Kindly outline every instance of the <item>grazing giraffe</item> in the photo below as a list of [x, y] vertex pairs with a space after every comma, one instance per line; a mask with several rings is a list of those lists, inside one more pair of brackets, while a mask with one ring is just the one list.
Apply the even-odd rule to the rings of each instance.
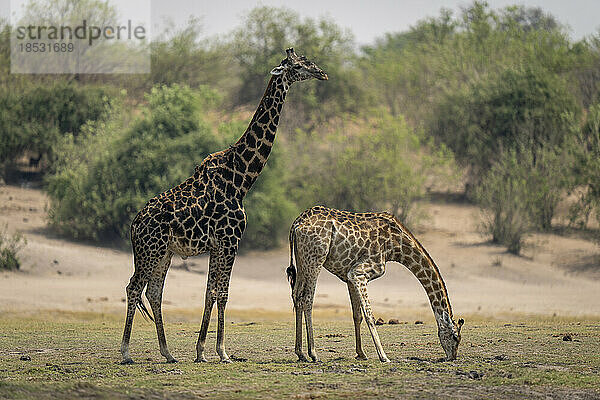
[[[312, 321], [312, 308], [316, 284], [320, 269], [324, 267], [347, 284], [353, 312], [357, 359], [367, 359], [361, 345], [360, 326], [364, 315], [381, 362], [389, 361], [382, 347], [375, 325], [367, 292], [367, 282], [384, 275], [386, 261], [395, 261], [401, 263], [413, 273], [427, 292], [438, 326], [438, 337], [449, 361], [455, 359], [461, 338], [461, 330], [464, 320], [459, 318], [457, 325], [452, 319], [452, 311], [444, 282], [436, 265], [427, 252], [407, 228], [394, 216], [388, 213], [356, 213], [316, 206], [303, 212], [292, 224], [289, 235], [290, 249], [290, 265], [286, 270], [290, 281], [296, 317], [296, 331], [295, 352], [301, 361], [307, 361], [302, 351], [302, 313], [305, 318], [307, 333], [308, 353], [313, 361], [317, 361], [314, 345]], [[294, 255], [298, 266], [297, 270], [293, 263]]]
[[196, 347], [197, 353], [196, 363], [207, 361], [204, 355], [205, 342], [212, 309], [216, 300], [218, 311], [217, 352], [222, 362], [231, 362], [224, 348], [224, 315], [228, 294], [230, 277], [238, 245], [246, 226], [246, 217], [242, 201], [264, 167], [272, 148], [283, 104], [290, 85], [295, 82], [314, 78], [324, 80], [329, 79], [322, 70], [303, 56], [299, 56], [290, 48], [285, 59], [270, 72], [272, 76], [260, 103], [246, 131], [237, 142], [228, 149], [207, 156], [187, 180], [150, 200], [133, 219], [131, 233], [135, 269], [127, 288], [127, 312], [121, 348], [123, 365], [132, 363], [129, 347], [133, 318], [137, 307], [146, 315], [151, 316], [141, 300], [142, 291], [146, 288], [145, 295], [149, 302], [156, 326], [160, 352], [168, 362], [176, 362], [167, 348], [161, 312], [162, 294], [166, 275], [173, 255], [177, 254], [184, 258], [208, 252], [210, 256], [203, 319]]

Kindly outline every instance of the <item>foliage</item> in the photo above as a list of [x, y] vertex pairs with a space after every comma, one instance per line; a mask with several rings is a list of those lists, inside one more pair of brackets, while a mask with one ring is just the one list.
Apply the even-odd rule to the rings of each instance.
[[508, 70], [497, 76], [493, 76], [472, 85], [469, 89], [449, 94], [438, 106], [436, 116], [431, 127], [432, 134], [452, 149], [460, 162], [471, 169], [472, 183], [477, 184], [482, 175], [504, 152], [522, 148], [532, 152], [531, 167], [542, 161], [540, 157], [544, 149], [563, 146], [568, 139], [568, 125], [563, 117], [565, 113], [577, 114], [579, 110], [574, 98], [568, 90], [564, 81], [557, 76], [542, 70], [526, 68], [520, 70]]
[[357, 84], [357, 75], [350, 67], [355, 57], [353, 50], [353, 36], [330, 20], [323, 18], [316, 20], [309, 18], [301, 19], [297, 13], [287, 8], [276, 8], [263, 6], [255, 8], [249, 12], [240, 28], [234, 32], [231, 45], [234, 57], [239, 62], [241, 84], [235, 103], [244, 103], [258, 99], [263, 94], [267, 71], [280, 63], [285, 56], [284, 50], [289, 47], [294, 47], [297, 53], [307, 56], [334, 78], [324, 84], [313, 81], [304, 83], [301, 91], [290, 94], [290, 107], [297, 108], [296, 104], [314, 114], [321, 111], [324, 102], [333, 101], [331, 105], [335, 111], [355, 110], [360, 103], [362, 89]]
[[534, 230], [547, 230], [551, 228], [556, 208], [564, 192], [569, 186], [568, 178], [572, 172], [567, 166], [573, 163], [572, 154], [563, 148], [547, 149], [534, 154], [529, 148], [519, 148], [504, 152], [483, 177], [480, 183], [474, 190], [474, 198], [483, 209], [487, 211], [484, 223], [484, 231], [492, 235], [492, 242], [507, 245], [509, 251], [518, 254], [526, 234]]
[[[571, 222], [581, 227], [587, 226], [591, 216], [595, 214], [596, 220], [600, 222], [600, 103], [592, 106], [589, 111], [585, 122], [579, 133], [574, 148], [575, 160], [572, 174], [571, 175], [573, 181], [571, 187], [579, 189], [577, 202], [572, 205], [570, 212]], [[600, 230], [598, 238], [600, 241]], [[579, 129], [576, 125], [574, 129]]]
[[200, 35], [202, 31], [200, 21], [196, 18], [191, 17], [186, 25], [179, 29], [171, 24], [151, 45], [151, 72], [149, 78], [149, 85], [160, 85], [185, 84], [193, 88], [209, 85], [217, 87], [221, 90], [231, 91], [236, 80], [228, 79], [232, 73], [232, 58], [226, 48], [209, 42]]
[[303, 133], [291, 147], [296, 163], [292, 180], [293, 196], [298, 199], [298, 203], [305, 207], [318, 203], [337, 208], [358, 211], [389, 210], [404, 221], [410, 221], [414, 216], [415, 202], [424, 195], [426, 186], [431, 185], [433, 180], [440, 177], [450, 178], [454, 170], [453, 157], [444, 146], [436, 150], [424, 138], [422, 132], [415, 131], [408, 126], [402, 116], [394, 117], [382, 111], [371, 119], [363, 121], [357, 120], [358, 132], [347, 133], [342, 130], [336, 130], [317, 141], [314, 134]]
[[[175, 85], [155, 87], [146, 97], [147, 105], [141, 118], [131, 121], [118, 105], [106, 120], [88, 124], [80, 137], [70, 137], [66, 140], [58, 157], [56, 174], [47, 179], [47, 190], [51, 198], [50, 221], [58, 230], [72, 237], [99, 240], [111, 238], [127, 239], [132, 216], [151, 198], [184, 180], [192, 173], [194, 164], [200, 162], [207, 155], [232, 143], [245, 130], [245, 122], [237, 121], [222, 123], [217, 132], [199, 117], [200, 113], [218, 104], [218, 95], [206, 88], [196, 91], [184, 86]], [[275, 151], [268, 164], [245, 201], [248, 217], [248, 226], [242, 245], [263, 248], [275, 247], [295, 212], [293, 205], [285, 196], [283, 169], [277, 167], [280, 162]]]
[[509, 252], [519, 254], [526, 236], [531, 230], [533, 224], [530, 213], [528, 178], [530, 170], [522, 164], [513, 150], [496, 163], [483, 178], [481, 184], [476, 188], [475, 197], [485, 210], [483, 225], [484, 232], [492, 236], [492, 242], [507, 246]]
[[89, 86], [80, 87], [72, 83], [67, 83], [60, 80], [52, 84], [36, 86], [29, 86], [21, 91], [17, 90], [0, 91], [0, 163], [9, 163], [27, 151], [47, 156], [51, 156], [62, 136], [69, 134], [76, 136], [80, 133], [81, 128], [87, 121], [99, 119], [107, 110], [109, 94], [115, 91], [110, 88]]
[[286, 180], [289, 176], [282, 159], [280, 150], [274, 150], [270, 156], [267, 165], [264, 169], [244, 201], [244, 205], [247, 215], [247, 227], [241, 243], [243, 249], [267, 249], [279, 246], [286, 235], [290, 224], [297, 214], [298, 209], [289, 197], [286, 185]]
[[[260, 6], [249, 11], [238, 28], [223, 38], [205, 38], [197, 18], [180, 28], [171, 26], [151, 43], [152, 74], [135, 76], [101, 75], [54, 76], [9, 74], [10, 62], [9, 25], [0, 21], [0, 163], [7, 165], [23, 155], [42, 153], [50, 164], [48, 186], [52, 198], [51, 223], [75, 237], [126, 237], [131, 215], [151, 197], [184, 179], [207, 153], [227, 147], [246, 128], [232, 107], [253, 107], [263, 91], [270, 69], [284, 58], [284, 49], [291, 46], [321, 66], [330, 76], [329, 82], [306, 82], [291, 91], [281, 120], [279, 143], [246, 201], [248, 227], [243, 243], [254, 248], [275, 245], [297, 210], [319, 202], [354, 210], [387, 209], [409, 219], [414, 217], [414, 203], [439, 176], [454, 176], [454, 158], [469, 173], [467, 193], [488, 209], [507, 209], [509, 202], [493, 190], [528, 194], [521, 202], [528, 217], [525, 231], [550, 228], [558, 201], [569, 191], [578, 198], [571, 211], [572, 223], [585, 227], [599, 210], [597, 128], [600, 87], [600, 36], [596, 34], [577, 42], [571, 40], [565, 27], [542, 9], [514, 6], [494, 10], [485, 1], [474, 1], [455, 14], [443, 8], [438, 16], [422, 20], [406, 31], [389, 33], [357, 52], [352, 34], [327, 18], [304, 18], [291, 9]], [[107, 19], [114, 18], [114, 9], [98, 1], [48, 0], [63, 5], [73, 14]], [[511, 176], [504, 189], [488, 183], [510, 172], [505, 171], [513, 156], [527, 173], [525, 183]], [[31, 7], [26, 12], [44, 17], [44, 7]], [[224, 123], [218, 107], [235, 116]], [[116, 101], [117, 92], [126, 87], [127, 91]], [[503, 204], [494, 205], [483, 198], [492, 198]]]
[[23, 249], [27, 242], [23, 235], [18, 232], [12, 235], [7, 234], [7, 226], [5, 225], [0, 231], [0, 270], [18, 270], [20, 267], [20, 262], [18, 256], [19, 251]]
[[127, 238], [132, 216], [152, 197], [181, 181], [192, 173], [194, 162], [202, 159], [221, 144], [207, 124], [198, 119], [199, 101], [197, 93], [186, 87], [175, 85], [153, 88], [146, 98], [148, 105], [143, 111], [143, 116], [131, 122], [120, 106], [105, 120], [87, 125], [85, 133], [80, 138], [68, 137], [58, 158], [56, 174], [49, 178], [47, 190], [52, 200], [49, 222], [61, 231], [76, 238], [104, 239], [112, 237]]

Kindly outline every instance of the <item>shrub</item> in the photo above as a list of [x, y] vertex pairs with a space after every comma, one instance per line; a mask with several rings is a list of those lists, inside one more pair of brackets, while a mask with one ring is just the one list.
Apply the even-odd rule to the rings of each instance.
[[18, 270], [20, 267], [20, 262], [17, 254], [26, 244], [26, 240], [21, 233], [16, 233], [10, 236], [7, 232], [7, 226], [6, 226], [0, 230], [0, 270]]
[[[581, 227], [587, 226], [591, 216], [595, 214], [596, 220], [600, 222], [600, 103], [594, 105], [589, 109], [586, 120], [582, 128], [579, 128], [576, 121], [572, 121], [574, 130], [577, 134], [577, 139], [574, 143], [574, 150], [575, 160], [571, 178], [572, 178], [571, 187], [574, 189], [579, 189], [577, 201], [570, 209], [570, 215], [571, 223]], [[600, 242], [600, 230], [598, 230], [597, 238]]]
[[505, 151], [524, 149], [532, 153], [531, 166], [538, 163], [538, 155], [547, 149], [563, 146], [568, 139], [569, 127], [563, 116], [566, 112], [576, 115], [580, 112], [573, 95], [569, 91], [565, 81], [559, 76], [539, 68], [509, 69], [498, 75], [491, 75], [474, 84], [468, 89], [450, 93], [438, 106], [431, 127], [431, 133], [454, 151], [458, 161], [469, 168], [473, 178], [471, 183], [476, 184], [489, 169], [493, 163], [503, 156]]
[[[195, 91], [184, 86], [155, 87], [147, 97], [148, 106], [143, 110], [142, 117], [129, 121], [130, 117], [116, 104], [105, 120], [89, 123], [79, 137], [69, 136], [61, 146], [63, 150], [58, 155], [56, 173], [47, 179], [47, 191], [51, 198], [50, 223], [59, 231], [71, 237], [97, 240], [116, 239], [122, 241], [128, 238], [131, 220], [149, 199], [181, 182], [193, 173], [194, 165], [199, 163], [210, 153], [225, 148], [246, 130], [246, 121], [223, 122], [217, 130], [199, 118], [199, 114], [217, 104], [218, 95], [205, 87]], [[241, 245], [247, 247], [269, 248], [277, 245], [295, 211], [293, 204], [286, 197], [284, 181], [285, 176], [278, 153], [274, 150], [265, 169], [244, 201], [249, 222]]]
[[106, 111], [108, 103], [108, 97], [114, 90], [102, 87], [79, 87], [71, 83], [60, 81], [51, 84], [0, 91], [0, 164], [10, 164], [26, 150], [48, 156], [52, 154], [63, 135], [70, 134], [76, 136], [87, 121], [99, 119]]
[[402, 116], [393, 117], [383, 111], [371, 120], [348, 121], [348, 125], [358, 124], [358, 131], [349, 133], [338, 130], [330, 133], [308, 134], [299, 135], [295, 144], [291, 146], [290, 160], [295, 160], [293, 175], [291, 183], [292, 194], [299, 204], [305, 207], [316, 204], [324, 204], [336, 208], [359, 211], [388, 210], [406, 222], [413, 218], [415, 202], [424, 195], [426, 186], [432, 184], [435, 179], [442, 176], [447, 180], [453, 176], [454, 166], [452, 155], [444, 146], [436, 149], [424, 139], [422, 132], [415, 131], [407, 125]]
[[527, 181], [530, 170], [520, 161], [515, 152], [509, 152], [507, 156], [498, 161], [483, 178], [480, 185], [475, 189], [475, 198], [484, 210], [484, 218], [482, 226], [485, 233], [490, 234], [494, 243], [505, 245], [510, 253], [519, 254], [525, 237], [532, 227], [532, 220], [530, 198], [530, 190]]
[[151, 198], [193, 174], [193, 166], [222, 144], [207, 124], [198, 119], [199, 103], [197, 93], [186, 87], [175, 85], [171, 87], [155, 87], [147, 97], [148, 106], [143, 111], [143, 116], [131, 122], [121, 107], [115, 107], [106, 120], [88, 124], [80, 138], [68, 137], [63, 145], [63, 151], [58, 155], [56, 173], [47, 180], [47, 189], [52, 201], [49, 215], [51, 224], [60, 231], [75, 238], [104, 239], [116, 237], [123, 239], [128, 237], [130, 221], [137, 211]]

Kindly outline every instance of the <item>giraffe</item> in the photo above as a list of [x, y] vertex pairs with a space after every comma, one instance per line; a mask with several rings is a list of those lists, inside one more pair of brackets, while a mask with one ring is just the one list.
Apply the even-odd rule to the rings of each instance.
[[[315, 206], [303, 212], [292, 224], [289, 235], [290, 249], [290, 265], [286, 270], [291, 286], [296, 319], [296, 329], [295, 352], [300, 361], [308, 361], [302, 350], [302, 314], [304, 313], [307, 333], [308, 353], [311, 359], [316, 362], [312, 322], [312, 308], [316, 284], [321, 267], [325, 268], [347, 284], [353, 313], [357, 359], [366, 360], [361, 344], [360, 327], [364, 316], [381, 362], [389, 362], [380, 342], [367, 293], [367, 282], [384, 275], [386, 261], [395, 261], [401, 263], [413, 273], [427, 292], [438, 327], [438, 336], [447, 360], [455, 360], [461, 337], [461, 330], [464, 320], [460, 318], [456, 324], [452, 318], [452, 311], [445, 285], [437, 266], [424, 248], [406, 227], [394, 216], [388, 213], [356, 213], [328, 208], [321, 206]], [[298, 266], [297, 270], [293, 263], [294, 255]]]
[[[168, 351], [163, 325], [161, 307], [164, 282], [173, 254], [185, 258], [209, 252], [209, 264], [203, 317], [196, 347], [197, 355], [196, 362], [207, 362], [204, 354], [205, 342], [213, 305], [217, 303], [218, 321], [216, 350], [222, 362], [231, 362], [224, 348], [224, 315], [228, 294], [230, 277], [239, 242], [246, 227], [246, 217], [242, 201], [264, 167], [272, 148], [283, 104], [290, 85], [295, 82], [311, 79], [327, 80], [328, 76], [314, 63], [289, 48], [285, 59], [270, 72], [272, 76], [258, 107], [247, 129], [237, 142], [229, 148], [209, 155], [195, 169], [195, 173], [183, 182], [151, 199], [133, 219], [131, 227], [131, 239], [134, 257], [134, 272], [126, 288], [127, 296], [127, 311], [121, 349], [123, 365], [133, 363], [128, 349], [136, 307], [155, 322], [160, 351], [168, 363], [177, 361]], [[152, 317], [141, 299], [143, 289], [152, 311]]]

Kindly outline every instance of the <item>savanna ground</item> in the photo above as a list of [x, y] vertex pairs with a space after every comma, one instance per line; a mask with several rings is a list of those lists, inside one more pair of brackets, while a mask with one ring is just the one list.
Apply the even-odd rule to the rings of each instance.
[[[176, 364], [165, 364], [157, 351], [154, 327], [149, 323], [137, 323], [132, 344], [136, 365], [124, 366], [118, 364], [117, 344], [121, 331], [121, 320], [113, 315], [77, 313], [53, 313], [31, 316], [8, 314], [1, 317], [3, 349], [0, 353], [0, 398], [191, 398], [196, 397], [235, 398], [369, 398], [373, 397], [444, 398], [596, 398], [600, 395], [598, 377], [600, 370], [600, 320], [518, 318], [511, 323], [474, 317], [465, 329], [459, 358], [453, 362], [436, 362], [441, 355], [433, 323], [379, 326], [379, 331], [391, 362], [382, 365], [375, 356], [373, 346], [367, 342], [370, 361], [356, 361], [353, 357], [353, 328], [348, 320], [331, 320], [326, 313], [317, 314], [316, 342], [321, 361], [317, 363], [298, 363], [294, 354], [289, 317], [246, 321], [251, 315], [233, 312], [227, 327], [227, 342], [234, 364], [221, 364], [215, 355], [205, 364], [194, 364], [197, 323], [171, 321], [166, 330], [173, 353], [180, 361]], [[213, 346], [215, 333], [211, 331], [207, 341]]]
[[210, 363], [193, 364], [204, 292], [207, 257], [174, 261], [165, 286], [164, 300], [167, 340], [178, 364], [165, 364], [159, 352], [153, 323], [136, 316], [130, 349], [136, 364], [129, 366], [118, 365], [124, 310], [124, 288], [133, 268], [129, 251], [70, 242], [52, 234], [45, 225], [46, 199], [40, 190], [11, 186], [0, 186], [0, 223], [25, 234], [28, 243], [21, 255], [23, 263], [21, 271], [0, 273], [0, 398], [248, 398], [313, 397], [386, 398], [600, 398], [600, 283], [598, 272], [598, 247], [581, 233], [564, 231], [556, 233], [530, 236], [523, 256], [517, 258], [486, 242], [477, 231], [478, 209], [467, 204], [430, 201], [420, 206], [429, 215], [416, 234], [438, 263], [447, 285], [455, 316], [466, 319], [457, 361], [437, 362], [443, 353], [437, 339], [435, 324], [425, 296], [417, 281], [403, 267], [390, 262], [386, 275], [368, 286], [376, 317], [397, 318], [401, 324], [377, 327], [391, 364], [379, 363], [367, 329], [363, 325], [363, 341], [369, 361], [356, 361], [350, 308], [345, 286], [325, 271], [319, 277], [314, 320], [319, 363], [298, 363], [293, 352], [293, 315], [284, 270], [288, 263], [287, 249], [241, 254], [235, 264], [226, 319], [226, 347], [235, 362], [228, 365], [220, 364], [214, 350], [214, 320], [206, 344]]

